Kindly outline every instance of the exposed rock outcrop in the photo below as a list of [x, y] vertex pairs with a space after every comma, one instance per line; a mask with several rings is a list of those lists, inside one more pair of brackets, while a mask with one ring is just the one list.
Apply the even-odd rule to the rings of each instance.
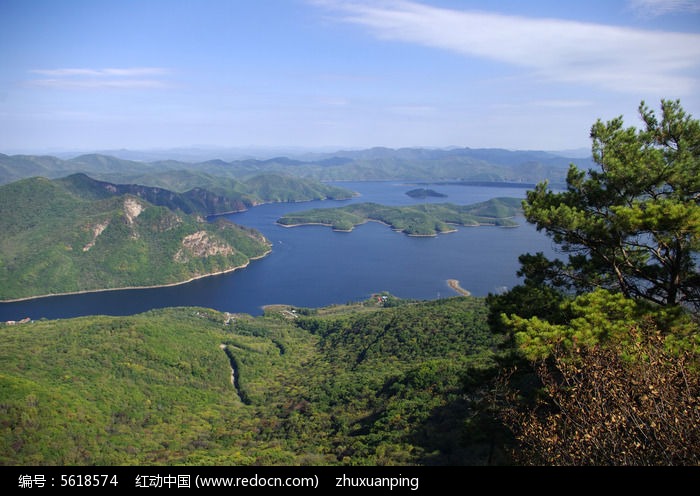
[[184, 262], [191, 257], [203, 258], [215, 255], [230, 255], [234, 253], [233, 247], [222, 241], [212, 239], [206, 231], [202, 230], [184, 237], [182, 241], [182, 247], [175, 255], [174, 260], [178, 262]]

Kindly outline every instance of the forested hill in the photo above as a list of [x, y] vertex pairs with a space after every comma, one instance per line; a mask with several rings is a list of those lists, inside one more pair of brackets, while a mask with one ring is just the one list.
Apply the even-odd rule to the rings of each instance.
[[268, 309], [263, 317], [225, 314], [202, 308], [170, 308], [127, 317], [98, 316], [0, 326], [0, 385], [3, 401], [0, 419], [4, 428], [0, 443], [0, 465], [415, 465], [476, 465], [505, 462], [502, 434], [486, 419], [483, 399], [486, 389], [478, 378], [496, 366], [493, 357], [494, 336], [486, 328], [484, 300], [462, 297], [419, 303], [389, 298], [315, 310], [284, 307]]
[[249, 207], [263, 203], [307, 201], [329, 199], [347, 199], [355, 195], [352, 191], [324, 184], [313, 180], [275, 174], [260, 174], [243, 181], [231, 180], [203, 175], [199, 175], [183, 172], [175, 178], [171, 178], [169, 182], [181, 187], [196, 185], [185, 191], [179, 192], [164, 188], [139, 184], [118, 184], [94, 179], [82, 173], [77, 173], [55, 181], [71, 192], [83, 198], [97, 200], [127, 194], [136, 196], [155, 205], [164, 206], [172, 210], [180, 210], [187, 214], [199, 214], [205, 216], [245, 210]]
[[270, 250], [269, 242], [258, 232], [221, 219], [214, 223], [205, 222], [201, 217], [153, 204], [133, 194], [109, 194], [99, 198], [95, 189], [78, 187], [81, 181], [89, 183], [89, 177], [76, 177], [62, 182], [38, 177], [18, 181], [0, 187], [0, 300], [91, 290], [171, 284], [214, 273], [231, 270], [248, 264], [251, 259], [263, 256]]
[[[583, 168], [591, 166], [591, 159], [571, 158], [547, 152], [465, 148], [445, 149], [405, 148], [401, 149], [373, 148], [368, 150], [342, 151], [325, 154], [307, 154], [297, 158], [281, 157], [262, 159], [247, 158], [227, 161], [218, 159], [195, 162], [174, 160], [138, 161], [97, 154], [82, 155], [68, 160], [50, 156], [0, 154], [0, 184], [32, 176], [56, 178], [82, 172], [98, 179], [120, 183], [136, 183], [176, 190], [181, 192], [196, 186], [206, 188], [207, 178], [200, 174], [242, 180], [261, 173], [282, 173], [324, 181], [363, 180], [449, 180], [535, 183], [547, 179], [552, 183], [563, 183], [569, 164], [574, 163]], [[174, 173], [183, 176], [188, 176], [184, 189], [174, 187], [170, 175]]]

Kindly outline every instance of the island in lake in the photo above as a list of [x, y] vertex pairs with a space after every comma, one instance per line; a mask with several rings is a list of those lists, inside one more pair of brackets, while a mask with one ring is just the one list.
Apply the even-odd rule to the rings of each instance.
[[431, 189], [417, 188], [406, 192], [406, 196], [407, 195], [413, 198], [423, 199], [429, 197], [434, 197], [443, 198], [447, 197], [447, 195], [436, 191]]
[[377, 221], [389, 225], [392, 229], [414, 236], [434, 236], [440, 233], [453, 232], [455, 225], [468, 226], [479, 226], [484, 225], [506, 227], [518, 227], [513, 218], [521, 209], [521, 199], [516, 198], [502, 197], [470, 205], [462, 206], [449, 203], [437, 204], [428, 204], [398, 207], [381, 205], [376, 203], [359, 203], [337, 208], [314, 209], [291, 213], [280, 218], [277, 223], [286, 227], [313, 224], [327, 225], [338, 231], [350, 231], [356, 226], [369, 221]]

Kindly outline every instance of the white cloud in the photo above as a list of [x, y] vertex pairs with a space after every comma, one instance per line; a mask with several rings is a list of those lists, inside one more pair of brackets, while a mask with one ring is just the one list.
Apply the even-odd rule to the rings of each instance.
[[403, 0], [374, 2], [324, 0], [316, 4], [332, 10], [341, 21], [362, 25], [380, 39], [413, 43], [452, 51], [468, 56], [488, 59], [529, 69], [537, 76], [547, 81], [584, 84], [611, 90], [639, 93], [651, 92], [673, 96], [689, 95], [697, 91], [700, 62], [700, 35], [696, 34], [639, 30], [621, 27], [547, 18], [532, 18], [483, 12], [444, 9]]
[[33, 79], [29, 83], [39, 86], [67, 89], [130, 88], [164, 88], [169, 86], [163, 81], [155, 77], [169, 73], [165, 68], [141, 67], [135, 68], [105, 68], [101, 69], [79, 68], [36, 69], [29, 72], [46, 77], [41, 79]]

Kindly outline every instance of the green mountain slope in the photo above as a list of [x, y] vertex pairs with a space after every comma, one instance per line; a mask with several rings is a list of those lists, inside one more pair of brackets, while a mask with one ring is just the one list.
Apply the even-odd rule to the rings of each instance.
[[521, 200], [516, 198], [498, 198], [471, 205], [461, 206], [448, 203], [442, 204], [429, 204], [399, 207], [386, 206], [374, 203], [359, 203], [337, 208], [315, 209], [292, 213], [278, 219], [278, 224], [290, 227], [307, 224], [321, 224], [331, 226], [335, 229], [347, 231], [362, 223], [372, 220], [389, 224], [392, 229], [416, 236], [430, 236], [454, 230], [451, 225], [473, 226], [484, 225], [492, 225], [504, 227], [514, 227], [518, 224], [511, 219], [521, 209]]
[[[121, 184], [96, 180], [82, 173], [78, 173], [55, 180], [70, 191], [84, 198], [98, 199], [127, 194], [137, 196], [150, 203], [189, 214], [196, 213], [205, 216], [241, 211], [261, 203], [351, 198], [354, 193], [348, 190], [327, 185], [313, 180], [275, 174], [261, 174], [244, 181], [223, 178], [206, 174], [186, 171], [173, 171], [176, 173], [163, 173], [142, 177], [147, 182], [136, 184]], [[180, 192], [162, 187], [161, 184], [174, 187], [185, 190]]]
[[293, 176], [276, 174], [258, 174], [244, 181], [244, 183], [251, 195], [258, 197], [262, 202], [295, 202], [311, 200], [336, 199], [349, 199], [355, 194], [348, 190], [321, 183], [314, 180], [297, 178]]
[[157, 187], [179, 192], [188, 197], [197, 197], [199, 191], [204, 190], [225, 198], [241, 202], [245, 207], [272, 202], [291, 202], [330, 199], [347, 199], [353, 197], [355, 193], [346, 189], [322, 183], [314, 179], [295, 176], [286, 172], [272, 173], [259, 172], [236, 178], [227, 176], [230, 172], [218, 170], [216, 174], [199, 171], [195, 169], [181, 169], [136, 176], [131, 176], [129, 180], [142, 185]]
[[476, 376], [494, 365], [492, 355], [493, 338], [485, 324], [486, 307], [481, 299], [459, 297], [427, 303], [386, 300], [390, 308], [378, 308], [374, 299], [363, 304], [315, 310], [283, 308], [269, 309], [263, 317], [224, 314], [203, 308], [172, 308], [126, 317], [101, 316], [0, 326], [0, 465], [286, 465], [485, 464], [489, 451], [489, 432], [476, 428], [478, 388], [465, 389], [465, 377]]
[[11, 156], [0, 153], [0, 184], [4, 184], [28, 177], [35, 176], [57, 177], [52, 174], [61, 175], [64, 171], [64, 161], [54, 157], [46, 156], [15, 155]]
[[139, 184], [118, 184], [94, 179], [82, 173], [78, 173], [66, 177], [54, 180], [70, 191], [84, 198], [93, 199], [101, 199], [128, 194], [137, 197], [155, 205], [167, 207], [171, 210], [179, 210], [186, 214], [199, 214], [205, 216], [245, 210], [252, 204], [250, 199], [239, 193], [227, 194], [218, 194], [202, 188], [194, 188], [182, 193], [180, 193], [159, 187]]
[[269, 250], [269, 244], [260, 233], [221, 220], [215, 223], [207, 223], [199, 218], [154, 205], [134, 196], [124, 195], [95, 199], [95, 194], [84, 199], [65, 187], [63, 182], [54, 182], [44, 178], [30, 178], [0, 187], [0, 279], [0, 299], [12, 299], [42, 295], [102, 289], [172, 284], [246, 265], [253, 258], [264, 256]]

